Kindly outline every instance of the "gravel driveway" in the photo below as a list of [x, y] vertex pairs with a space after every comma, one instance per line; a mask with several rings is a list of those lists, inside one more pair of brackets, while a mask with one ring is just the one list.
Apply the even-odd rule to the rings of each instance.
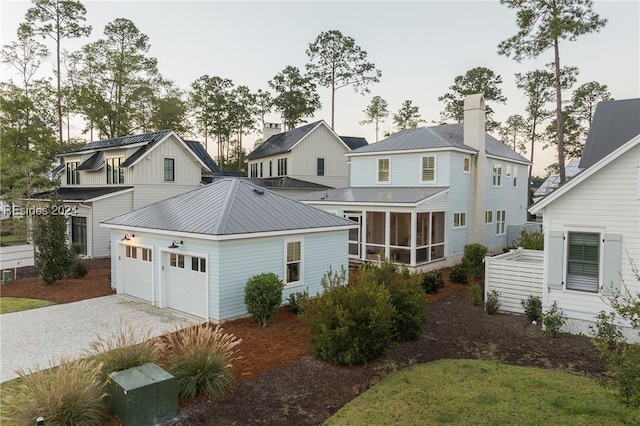
[[124, 323], [128, 323], [151, 330], [154, 336], [165, 334], [166, 332], [201, 322], [203, 320], [168, 309], [162, 309], [151, 306], [148, 302], [144, 302], [122, 295], [109, 296], [0, 315], [0, 334], [1, 370], [0, 383], [17, 377], [14, 369], [21, 368], [25, 370], [58, 364], [61, 357], [65, 355], [74, 358], [82, 356], [98, 335], [104, 337], [119, 331]]

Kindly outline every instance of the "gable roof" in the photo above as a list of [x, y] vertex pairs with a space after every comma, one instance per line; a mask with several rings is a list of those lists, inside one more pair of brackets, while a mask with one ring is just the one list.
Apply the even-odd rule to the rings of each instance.
[[215, 180], [209, 185], [101, 222], [106, 225], [160, 230], [217, 236], [240, 235], [258, 233], [340, 227], [354, 227], [354, 223], [341, 217], [331, 214], [262, 188], [245, 179], [228, 177]]
[[447, 187], [355, 187], [325, 190], [306, 194], [302, 194], [295, 197], [298, 201], [317, 203], [321, 202], [329, 204], [336, 203], [364, 203], [387, 204], [416, 204], [427, 199], [445, 192], [450, 188]]
[[314, 122], [280, 133], [273, 135], [256, 148], [247, 157], [249, 161], [255, 159], [287, 152], [297, 143], [308, 134], [322, 123], [322, 120]]
[[105, 164], [103, 152], [101, 151], [97, 151], [86, 160], [80, 164], [77, 168], [77, 170], [82, 171], [82, 170], [89, 171], [96, 171], [102, 168]]
[[640, 98], [633, 99], [599, 102], [596, 108], [589, 133], [584, 147], [580, 164], [580, 168], [588, 168], [627, 142], [640, 133]]
[[352, 150], [368, 145], [368, 144], [367, 140], [363, 137], [362, 137], [340, 136], [340, 139]]
[[218, 175], [223, 175], [224, 173], [215, 162], [209, 154], [201, 143], [197, 141], [185, 140], [185, 142], [190, 150], [202, 161], [213, 174]]
[[81, 202], [91, 201], [96, 198], [127, 191], [132, 190], [132, 186], [86, 187], [77, 187], [61, 187], [56, 190], [42, 192], [31, 195], [33, 199], [49, 200], [52, 194], [57, 193], [58, 198], [62, 201]]
[[169, 134], [174, 131], [169, 129], [160, 131], [142, 134], [126, 136], [105, 140], [91, 142], [79, 149], [68, 153], [62, 154], [64, 155], [77, 153], [81, 153], [86, 151], [107, 149], [130, 146], [131, 145], [143, 143], [154, 143], [165, 138]]
[[536, 214], [540, 212], [547, 206], [596, 173], [612, 162], [640, 144], [640, 134], [637, 135], [614, 151], [609, 154], [593, 165], [580, 173], [575, 177], [567, 182], [558, 189], [529, 208], [529, 213]]
[[[443, 149], [450, 148], [476, 154], [477, 150], [464, 144], [464, 124], [449, 124], [403, 130], [381, 141], [356, 149], [347, 155], [400, 151]], [[527, 159], [514, 151], [489, 134], [485, 132], [485, 150], [487, 155], [506, 159], [518, 162], [529, 164]]]

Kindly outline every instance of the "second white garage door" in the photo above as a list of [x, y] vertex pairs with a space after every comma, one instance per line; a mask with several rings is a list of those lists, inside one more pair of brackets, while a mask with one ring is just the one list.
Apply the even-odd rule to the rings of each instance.
[[189, 314], [203, 318], [208, 318], [208, 283], [207, 262], [206, 255], [199, 256], [174, 253], [164, 253], [163, 259], [164, 273], [164, 282], [163, 289], [165, 293], [165, 302], [166, 306]]

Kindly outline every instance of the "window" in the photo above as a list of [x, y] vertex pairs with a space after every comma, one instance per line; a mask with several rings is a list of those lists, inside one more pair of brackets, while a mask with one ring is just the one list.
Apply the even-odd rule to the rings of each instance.
[[175, 180], [175, 159], [171, 158], [164, 158], [164, 181], [169, 182], [174, 182]]
[[184, 255], [182, 255], [174, 253], [170, 253], [170, 266], [184, 269]]
[[287, 174], [287, 158], [280, 158], [282, 159], [278, 159], [278, 176], [286, 176]]
[[285, 267], [286, 271], [286, 279], [285, 284], [293, 283], [300, 281], [301, 267], [301, 241], [291, 241], [286, 243], [286, 263]]
[[506, 211], [504, 210], [497, 210], [496, 213], [496, 235], [501, 235], [505, 234]]
[[142, 260], [144, 261], [151, 262], [152, 260], [152, 253], [151, 249], [143, 248], [141, 248]]
[[66, 176], [67, 184], [70, 185], [75, 185], [80, 184], [80, 173], [77, 169], [78, 165], [79, 167], [79, 162], [68, 162], [66, 168]]
[[390, 182], [390, 159], [386, 158], [382, 159], [378, 159], [378, 183], [381, 183]]
[[515, 189], [517, 187], [518, 169], [516, 165], [514, 165], [513, 168], [513, 180], [512, 184]]
[[454, 217], [453, 226], [455, 228], [462, 228], [466, 227], [466, 212], [462, 212], [458, 213], [454, 213]]
[[260, 178], [264, 177], [263, 176], [263, 162], [260, 162]]
[[495, 188], [501, 186], [502, 170], [502, 165], [499, 163], [495, 163], [494, 161], [493, 166], [493, 177], [492, 184]]
[[270, 160], [269, 163], [269, 177], [272, 177], [273, 175], [273, 169], [272, 160]]
[[493, 211], [485, 211], [485, 223], [487, 224], [491, 224], [493, 221]]
[[325, 159], [323, 158], [317, 158], [317, 176], [324, 176], [325, 172]]
[[133, 246], [126, 246], [126, 257], [129, 258], [136, 259], [137, 257], [137, 247]]
[[257, 163], [254, 163], [250, 165], [250, 177], [255, 178], [259, 177], [258, 176], [258, 174]]
[[506, 163], [506, 176], [507, 178], [511, 178], [512, 174], [512, 165], [508, 163], [507, 165]]
[[124, 184], [124, 168], [121, 168], [121, 163], [124, 162], [124, 157], [113, 157], [106, 159], [106, 180], [107, 184]]
[[427, 157], [422, 157], [422, 169], [421, 178], [422, 182], [435, 182], [435, 156], [429, 156]]
[[80, 254], [87, 255], [87, 217], [73, 216], [71, 218], [71, 230], [72, 244], [76, 245], [80, 247]]
[[193, 256], [192, 259], [192, 271], [205, 272], [206, 272], [206, 259], [204, 258], [197, 257]]
[[599, 247], [600, 235], [596, 233], [591, 233], [569, 232], [568, 237], [567, 283], [565, 288], [569, 289], [593, 292], [598, 292], [599, 274]]
[[464, 157], [463, 160], [463, 172], [465, 173], [469, 173], [470, 171], [470, 158], [468, 157]]

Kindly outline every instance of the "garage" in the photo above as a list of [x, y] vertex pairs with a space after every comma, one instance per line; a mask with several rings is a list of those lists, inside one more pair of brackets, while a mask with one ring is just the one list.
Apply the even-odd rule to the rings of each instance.
[[153, 252], [151, 248], [142, 247], [133, 245], [121, 245], [121, 254], [119, 257], [121, 264], [121, 277], [122, 289], [120, 292], [126, 294], [148, 301], [153, 302]]
[[174, 252], [163, 252], [163, 273], [162, 288], [164, 296], [162, 306], [174, 309], [202, 318], [208, 318], [208, 289], [207, 256], [203, 254], [189, 254]]

